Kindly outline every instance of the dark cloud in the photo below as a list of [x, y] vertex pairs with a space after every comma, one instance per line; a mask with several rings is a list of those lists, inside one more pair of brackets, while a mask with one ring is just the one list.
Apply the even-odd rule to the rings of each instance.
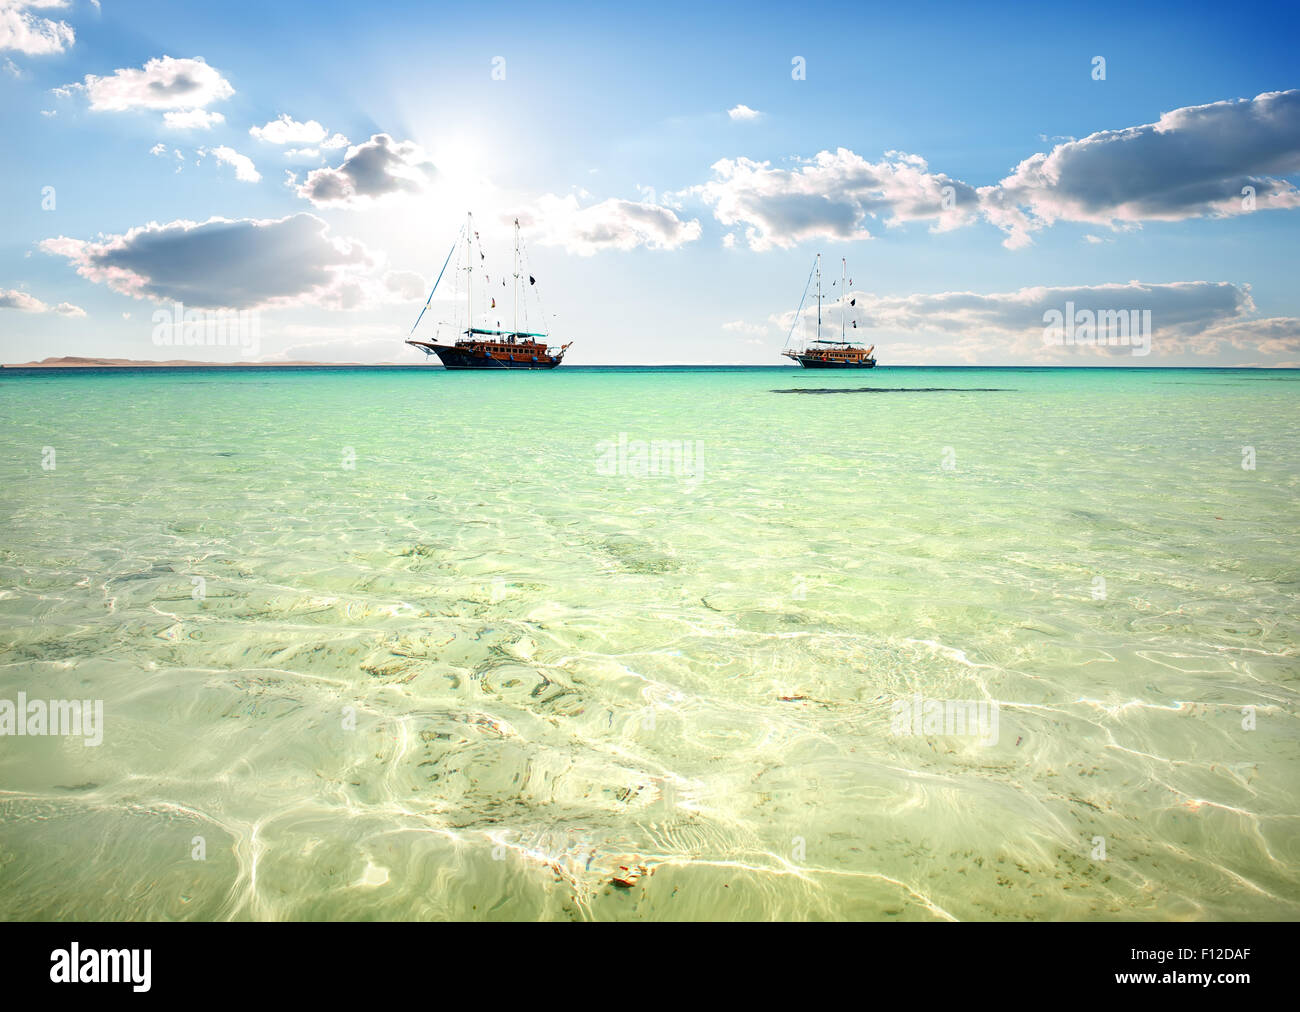
[[43, 251], [68, 258], [81, 276], [131, 296], [208, 308], [240, 308], [308, 302], [335, 306], [342, 297], [355, 302], [355, 289], [374, 262], [360, 242], [330, 236], [327, 224], [314, 215], [303, 213], [276, 220], [214, 218], [202, 223], [182, 221], [144, 226], [93, 242], [61, 237], [42, 242]]
[[348, 149], [341, 165], [336, 168], [325, 167], [311, 171], [297, 190], [298, 195], [318, 206], [364, 203], [399, 193], [419, 193], [426, 187], [434, 167], [419, 146], [409, 141], [397, 143], [388, 134], [374, 134], [369, 141]]
[[1281, 176], [1300, 171], [1300, 90], [1261, 94], [1255, 98], [1181, 108], [1162, 115], [1157, 122], [1115, 131], [1105, 131], [1065, 143], [1023, 161], [1010, 177], [980, 191], [988, 218], [1008, 232], [1007, 246], [1026, 246], [1030, 232], [1060, 220], [1108, 224], [1244, 214], [1256, 210], [1300, 207], [1300, 191]]

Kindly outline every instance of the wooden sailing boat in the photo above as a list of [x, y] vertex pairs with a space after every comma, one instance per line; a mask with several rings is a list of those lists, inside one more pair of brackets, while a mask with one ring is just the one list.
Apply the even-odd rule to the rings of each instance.
[[[521, 274], [520, 222], [514, 219], [514, 284], [513, 327], [503, 330], [498, 319], [495, 327], [476, 326], [474, 273], [476, 265], [483, 269], [484, 281], [479, 297], [488, 303], [479, 312], [479, 322], [497, 307], [491, 275], [486, 268], [486, 258], [473, 225], [472, 215], [467, 215], [467, 222], [451, 249], [426, 302], [410, 332], [413, 336], [429, 307], [449, 264], [464, 238], [464, 264], [457, 263], [453, 277], [464, 273], [466, 321], [463, 331], [456, 321], [439, 323], [438, 331], [448, 328], [457, 336], [452, 343], [419, 340], [409, 336], [405, 343], [421, 349], [427, 355], [436, 354], [446, 369], [553, 369], [561, 364], [565, 353], [571, 343], [552, 350], [546, 343], [547, 333], [521, 330], [519, 324], [520, 310], [523, 305], [527, 327], [527, 310], [521, 295], [521, 278], [526, 276], [530, 289], [537, 281], [528, 273]], [[453, 306], [459, 306], [459, 299], [453, 299]], [[500, 287], [506, 288], [504, 277]]]
[[[877, 364], [872, 354], [875, 345], [865, 348], [848, 339], [848, 308], [854, 303], [849, 300], [846, 260], [842, 258], [842, 277], [840, 285], [841, 337], [838, 341], [823, 337], [823, 303], [821, 257], [818, 253], [782, 355], [800, 363], [805, 368], [842, 369], [873, 368]], [[815, 335], [812, 340], [803, 340], [801, 347], [792, 347], [791, 343], [795, 330], [803, 320], [804, 306], [815, 278], [817, 310]], [[857, 326], [854, 319], [853, 328]]]

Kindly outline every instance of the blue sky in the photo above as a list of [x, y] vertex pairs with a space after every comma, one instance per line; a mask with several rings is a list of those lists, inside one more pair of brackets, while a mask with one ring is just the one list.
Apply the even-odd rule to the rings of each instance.
[[[257, 309], [260, 359], [419, 361], [402, 342], [467, 210], [473, 210], [490, 252], [508, 252], [507, 221], [520, 215], [556, 342], [574, 341], [569, 363], [730, 362], [776, 364], [815, 253], [849, 260], [860, 330], [883, 364], [1300, 365], [1300, 297], [1294, 283], [1300, 203], [1300, 105], [1294, 48], [1300, 16], [1293, 4], [1250, 6], [1002, 5], [996, 13], [962, 4], [668, 5], [631, 9], [532, 4], [215, 4], [0, 0], [0, 128], [7, 144], [0, 257], [0, 361], [63, 355], [247, 360], [250, 348], [157, 346], [152, 315], [158, 307]], [[1152, 309], [1150, 356], [1122, 347], [1054, 346], [1044, 341], [1044, 312], [1068, 304], [1098, 311]]]

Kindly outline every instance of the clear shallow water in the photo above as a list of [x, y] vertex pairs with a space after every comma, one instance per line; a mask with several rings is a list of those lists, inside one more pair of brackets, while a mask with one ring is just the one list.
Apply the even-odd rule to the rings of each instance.
[[[880, 369], [850, 376], [791, 370], [579, 370], [507, 375], [365, 370], [0, 373], [0, 696], [103, 699], [105, 740], [0, 737], [0, 918], [519, 918], [1224, 919], [1300, 917], [1300, 723], [1297, 706], [1300, 373]], [[998, 741], [894, 733], [891, 705], [912, 698], [999, 701]], [[635, 440], [699, 441], [699, 459], [669, 455], [665, 475], [639, 475]], [[1000, 388], [789, 395], [775, 389]], [[648, 872], [626, 890], [610, 879], [641, 864]], [[1256, 470], [1242, 470], [1242, 446], [1255, 447]], [[1244, 706], [1256, 707], [1256, 730], [1242, 730]]]

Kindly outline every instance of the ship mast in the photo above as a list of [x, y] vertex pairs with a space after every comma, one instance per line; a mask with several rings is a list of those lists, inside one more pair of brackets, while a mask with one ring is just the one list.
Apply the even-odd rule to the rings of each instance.
[[816, 343], [821, 341], [820, 334], [822, 311], [821, 271], [820, 270], [820, 252], [816, 258], [816, 272], [818, 303], [818, 315], [817, 320]]
[[472, 303], [472, 282], [473, 264], [472, 255], [473, 251], [472, 242], [473, 235], [472, 220], [472, 213], [467, 213], [467, 227], [466, 231], [467, 245], [467, 337], [472, 337], [473, 322]]
[[514, 324], [513, 329], [514, 335], [518, 337], [519, 297], [519, 280], [520, 276], [519, 269], [519, 243], [520, 225], [518, 217], [514, 218], [515, 234], [514, 259], [514, 279], [515, 283], [514, 300]]
[[841, 323], [842, 325], [841, 344], [847, 344], [846, 337], [847, 283], [847, 277], [846, 258], [842, 258], [841, 306]]

